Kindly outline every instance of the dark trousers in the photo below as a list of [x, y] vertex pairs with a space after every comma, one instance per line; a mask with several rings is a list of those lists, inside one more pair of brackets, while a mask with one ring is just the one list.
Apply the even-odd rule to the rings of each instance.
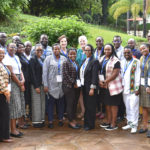
[[0, 140], [5, 139], [9, 139], [9, 110], [8, 103], [6, 101], [6, 97], [2, 94], [0, 94]]
[[98, 92], [99, 93], [95, 96], [97, 97], [96, 103], [97, 111], [100, 112], [105, 113], [105, 105], [103, 104], [101, 94]]
[[120, 105], [118, 107], [118, 117], [123, 118], [124, 118], [125, 112], [125, 105], [123, 101], [123, 95], [120, 102]]
[[29, 81], [26, 81], [25, 84], [25, 90], [24, 94], [25, 100], [25, 105], [29, 105], [29, 113], [30, 117], [32, 113], [31, 98], [31, 85]]
[[71, 123], [74, 119], [75, 121], [76, 115], [77, 105], [80, 93], [80, 89], [78, 88], [63, 88], [63, 90], [65, 95], [66, 103], [66, 110], [68, 119]]
[[58, 118], [59, 120], [63, 120], [64, 108], [64, 97], [57, 99], [56, 99], [50, 95], [48, 97], [48, 105], [47, 109], [48, 115], [48, 121], [53, 121], [54, 111], [54, 105], [56, 104], [57, 109], [58, 113]]
[[93, 96], [89, 96], [89, 92], [86, 91], [84, 87], [83, 88], [83, 97], [85, 109], [84, 120], [84, 127], [96, 128], [95, 127], [96, 111], [96, 104], [97, 98], [96, 98], [97, 96], [96, 91]]

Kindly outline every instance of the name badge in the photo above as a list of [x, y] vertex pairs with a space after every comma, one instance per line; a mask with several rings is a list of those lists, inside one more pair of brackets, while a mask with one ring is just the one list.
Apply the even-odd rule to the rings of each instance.
[[150, 78], [148, 78], [148, 86], [150, 86]]
[[143, 85], [144, 87], [145, 83], [145, 79], [143, 78], [141, 78], [141, 85]]
[[10, 93], [11, 91], [11, 83], [10, 85], [9, 83], [7, 88]]
[[58, 83], [62, 82], [62, 76], [61, 75], [57, 75], [56, 78], [57, 82], [60, 82]]
[[76, 81], [77, 81], [77, 86], [80, 87], [81, 87], [81, 82], [78, 78]]
[[84, 85], [84, 78], [81, 78], [81, 85]]
[[104, 81], [105, 79], [104, 80], [104, 75], [99, 75], [99, 79], [100, 81]]

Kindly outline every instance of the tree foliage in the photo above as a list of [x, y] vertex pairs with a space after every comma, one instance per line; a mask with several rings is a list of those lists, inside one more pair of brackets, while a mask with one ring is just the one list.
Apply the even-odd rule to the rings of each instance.
[[23, 6], [27, 5], [27, 0], [0, 0], [0, 20], [4, 20], [9, 18], [10, 19], [15, 13], [16, 12], [21, 10]]
[[64, 17], [62, 18], [58, 17], [52, 18], [46, 17], [42, 17], [45, 19], [41, 19], [40, 22], [33, 22], [29, 25], [25, 26], [23, 31], [22, 34], [27, 35], [28, 35], [29, 39], [34, 42], [38, 42], [41, 34], [47, 34], [49, 37], [49, 45], [51, 45], [57, 42], [58, 42], [58, 37], [65, 34], [67, 36], [69, 41], [68, 42], [70, 46], [77, 46], [78, 44], [78, 37], [81, 35], [86, 35], [88, 34], [86, 28], [86, 24], [81, 20], [77, 17], [75, 16], [72, 16], [68, 17]]

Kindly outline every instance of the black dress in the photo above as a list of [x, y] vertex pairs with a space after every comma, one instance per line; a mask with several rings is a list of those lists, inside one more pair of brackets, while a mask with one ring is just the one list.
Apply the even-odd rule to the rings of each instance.
[[[105, 105], [116, 106], [120, 105], [121, 100], [122, 96], [122, 93], [121, 93], [117, 95], [111, 96], [109, 90], [110, 89], [100, 88], [100, 96], [102, 101]], [[115, 66], [114, 64], [114, 69], [120, 69], [121, 67], [120, 66], [120, 62], [116, 62]], [[105, 79], [106, 79], [106, 63], [103, 69], [102, 74], [103, 74]], [[100, 65], [100, 73], [102, 69], [102, 66], [103, 60], [102, 63]]]

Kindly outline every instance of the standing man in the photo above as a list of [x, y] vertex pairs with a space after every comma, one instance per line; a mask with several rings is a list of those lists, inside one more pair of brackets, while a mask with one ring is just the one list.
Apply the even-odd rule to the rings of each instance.
[[[125, 59], [124, 56], [123, 51], [124, 53], [124, 47], [121, 45], [122, 41], [120, 36], [118, 35], [116, 35], [115, 37], [114, 35], [113, 42], [116, 54], [120, 61], [124, 60]], [[125, 108], [123, 101], [123, 96], [120, 103], [120, 104], [118, 108], [118, 114], [117, 121], [118, 123], [124, 120]]]
[[[40, 43], [43, 47], [43, 53], [41, 57], [43, 57], [41, 58], [45, 60], [46, 57], [50, 55], [52, 55], [52, 46], [51, 48], [48, 44], [48, 36], [46, 34], [42, 34], [40, 37]], [[32, 49], [31, 54], [32, 58], [35, 54], [35, 45]]]
[[2, 32], [0, 34], [0, 48], [4, 49], [6, 55], [7, 51], [7, 47], [6, 44], [7, 40], [7, 36], [6, 33]]
[[119, 60], [123, 60], [124, 58], [124, 53], [123, 55], [124, 48], [121, 44], [122, 42], [121, 37], [117, 35], [115, 37], [114, 35], [113, 42], [116, 54], [119, 59]]
[[136, 133], [137, 131], [138, 124], [139, 110], [139, 95], [140, 77], [140, 61], [132, 56], [132, 51], [131, 47], [127, 46], [124, 49], [124, 55], [125, 59], [121, 62], [122, 74], [122, 83], [124, 87], [123, 95], [123, 99], [126, 109], [126, 111], [127, 125], [121, 128], [124, 130], [126, 130], [131, 129], [131, 133]]
[[140, 51], [135, 48], [136, 44], [135, 40], [132, 38], [131, 37], [128, 41], [128, 46], [130, 47], [134, 58], [140, 59], [140, 58], [142, 55]]

